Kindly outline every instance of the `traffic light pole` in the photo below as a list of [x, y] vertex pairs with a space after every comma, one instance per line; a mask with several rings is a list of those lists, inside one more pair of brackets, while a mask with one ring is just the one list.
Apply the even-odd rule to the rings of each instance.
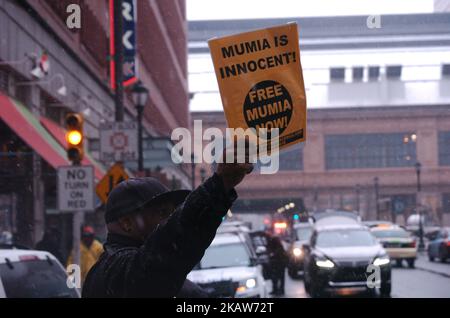
[[115, 116], [116, 122], [122, 122], [124, 119], [123, 92], [123, 45], [122, 41], [123, 33], [122, 8], [122, 0], [114, 0], [114, 41], [115, 61], [114, 65], [115, 77]]
[[[77, 265], [81, 267], [81, 253], [80, 249], [81, 245], [81, 226], [83, 222], [84, 216], [84, 215], [83, 211], [74, 211], [73, 214], [73, 230], [72, 228], [73, 236], [73, 249], [72, 247], [73, 255], [72, 262]], [[72, 166], [77, 167], [75, 166], [80, 166], [80, 162], [73, 162]]]
[[74, 211], [73, 214], [73, 260], [72, 258], [73, 263], [79, 265], [81, 268], [81, 254], [80, 250], [81, 242], [81, 226], [83, 222], [83, 211]]

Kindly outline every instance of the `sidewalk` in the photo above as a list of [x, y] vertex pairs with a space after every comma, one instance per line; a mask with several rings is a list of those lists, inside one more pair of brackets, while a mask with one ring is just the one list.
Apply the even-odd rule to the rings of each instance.
[[450, 278], [450, 262], [448, 259], [446, 263], [441, 263], [438, 259], [433, 262], [429, 261], [428, 257], [426, 253], [427, 252], [420, 252], [416, 260], [415, 267], [418, 269], [441, 275]]

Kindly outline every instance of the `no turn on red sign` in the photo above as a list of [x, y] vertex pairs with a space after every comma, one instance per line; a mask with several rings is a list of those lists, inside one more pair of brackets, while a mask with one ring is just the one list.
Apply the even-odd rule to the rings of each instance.
[[58, 167], [58, 209], [62, 212], [87, 211], [93, 211], [95, 207], [94, 206], [94, 170], [92, 166], [82, 166], [78, 167], [74, 166]]

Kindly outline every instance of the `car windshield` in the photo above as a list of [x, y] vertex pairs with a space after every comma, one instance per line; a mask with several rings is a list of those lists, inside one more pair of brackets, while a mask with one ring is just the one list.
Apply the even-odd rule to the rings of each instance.
[[250, 258], [246, 248], [242, 243], [233, 243], [231, 244], [219, 244], [210, 246], [206, 251], [205, 254], [200, 263], [200, 269], [206, 269], [228, 267], [250, 266]]
[[310, 239], [312, 231], [312, 228], [310, 227], [301, 227], [296, 229], [297, 240], [302, 241], [306, 241]]
[[74, 289], [68, 288], [66, 283], [67, 279], [66, 274], [62, 268], [58, 266], [55, 262], [51, 263], [45, 260], [34, 260], [36, 261], [14, 262], [9, 264], [0, 264], [0, 276], [7, 298], [77, 298], [78, 296]]
[[376, 231], [372, 231], [373, 235], [378, 238], [409, 238], [410, 236], [411, 235], [407, 232], [403, 230], [384, 230], [380, 231], [374, 230]]
[[369, 246], [376, 245], [376, 241], [369, 231], [363, 230], [334, 230], [332, 231], [324, 231], [319, 233], [318, 236], [316, 246], [321, 247], [327, 248], [332, 247], [346, 247]]

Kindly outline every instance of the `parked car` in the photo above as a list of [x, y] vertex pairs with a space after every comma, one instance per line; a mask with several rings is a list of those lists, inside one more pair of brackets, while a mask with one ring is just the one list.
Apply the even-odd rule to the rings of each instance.
[[[343, 224], [315, 226], [308, 245], [304, 245], [305, 254], [304, 267], [305, 271], [304, 278], [305, 290], [313, 297], [319, 297], [331, 295], [347, 295], [369, 292], [373, 295], [378, 294], [385, 297], [389, 296], [391, 292], [391, 268], [389, 256], [365, 225], [354, 223]], [[368, 271], [369, 265], [376, 265], [380, 270], [380, 277], [379, 284], [369, 289], [368, 280]]]
[[293, 226], [293, 240], [290, 245], [288, 249], [289, 260], [288, 267], [288, 273], [290, 277], [294, 279], [298, 278], [300, 273], [303, 273], [304, 269], [303, 267], [304, 263], [304, 259], [305, 253], [304, 248], [304, 244], [309, 242], [313, 229], [312, 224], [308, 223], [300, 223]]
[[67, 281], [68, 277], [64, 268], [54, 256], [47, 252], [31, 250], [7, 249], [0, 249], [0, 298], [79, 298], [80, 296], [76, 288], [68, 288]]
[[218, 234], [206, 251], [204, 256], [200, 262], [188, 275], [188, 279], [198, 284], [213, 294], [216, 293], [216, 288], [221, 284], [233, 283], [235, 287], [234, 292], [227, 295], [221, 295], [222, 297], [257, 298], [267, 297], [267, 286], [263, 274], [262, 266], [258, 263], [256, 254], [242, 238], [241, 236], [234, 233], [228, 233], [224, 234]]
[[450, 256], [450, 228], [442, 228], [434, 234], [429, 236], [429, 242], [427, 251], [428, 255], [430, 261], [434, 261], [435, 258], [439, 259], [441, 262], [445, 262]]
[[391, 260], [395, 260], [398, 266], [402, 265], [403, 260], [406, 260], [410, 268], [414, 268], [417, 256], [417, 252], [416, 239], [408, 232], [402, 228], [397, 226], [393, 226], [387, 227], [383, 226], [381, 227], [375, 227], [371, 229], [371, 231], [375, 237], [379, 240], [387, 252]]

